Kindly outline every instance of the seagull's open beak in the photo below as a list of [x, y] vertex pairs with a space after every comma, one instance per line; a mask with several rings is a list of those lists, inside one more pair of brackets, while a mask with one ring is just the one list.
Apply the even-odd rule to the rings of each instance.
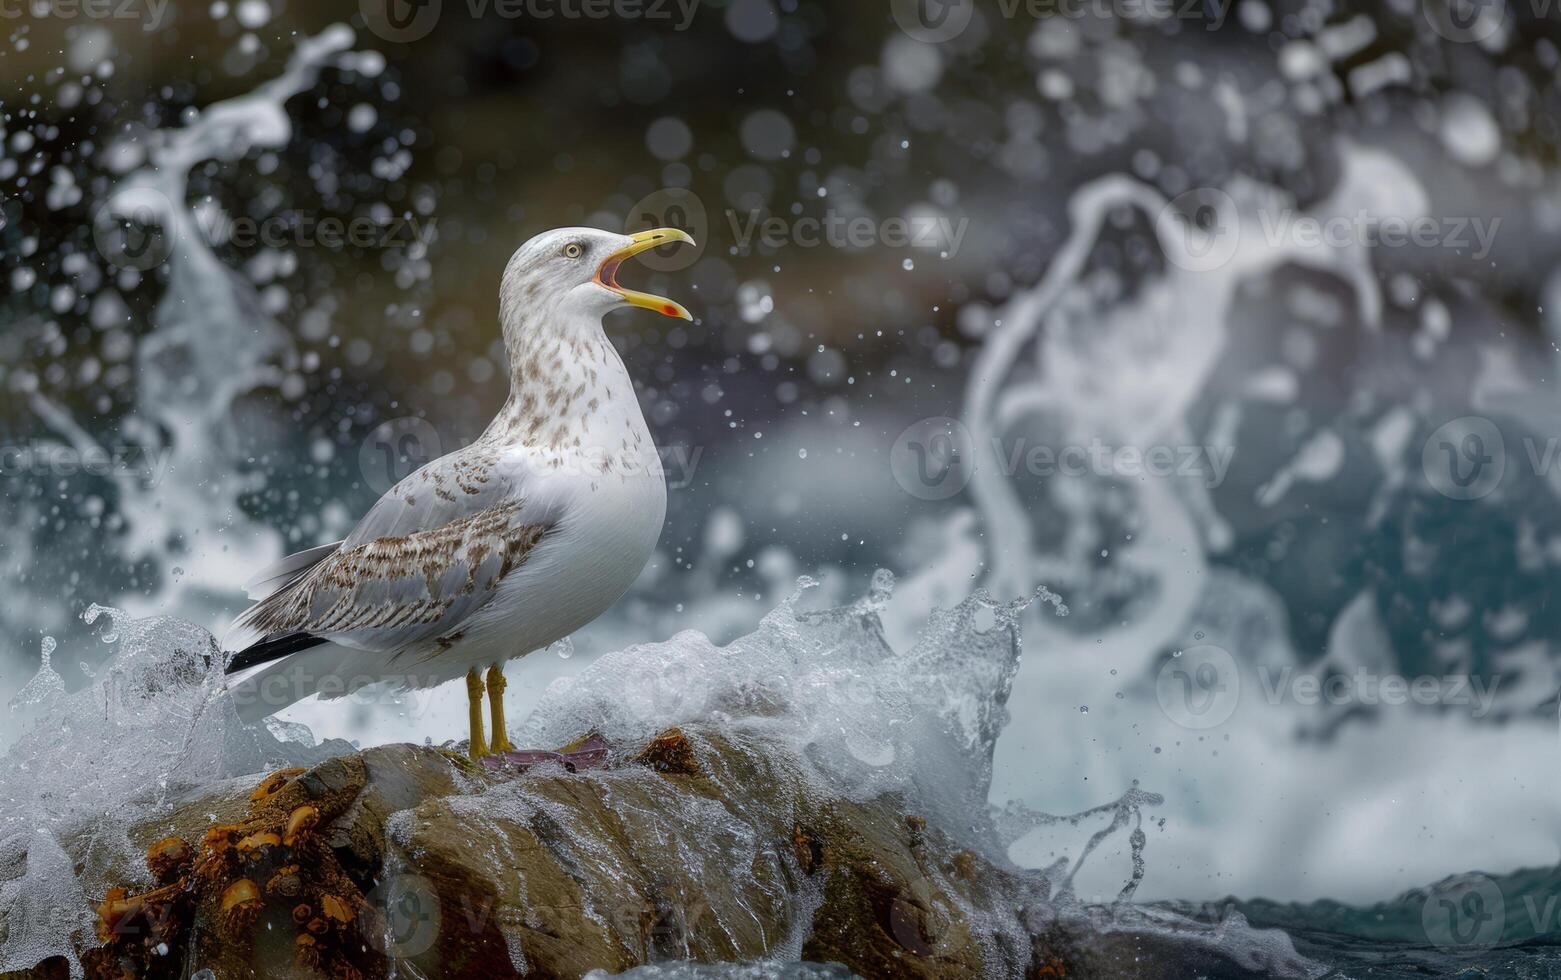
[[617, 284], [615, 277], [617, 270], [626, 259], [653, 248], [673, 242], [694, 244], [694, 240], [687, 234], [675, 228], [658, 228], [631, 235], [631, 244], [608, 257], [599, 268], [594, 281], [619, 294], [627, 304], [658, 311], [666, 316], [692, 320], [691, 314], [681, 305], [670, 299], [623, 288]]

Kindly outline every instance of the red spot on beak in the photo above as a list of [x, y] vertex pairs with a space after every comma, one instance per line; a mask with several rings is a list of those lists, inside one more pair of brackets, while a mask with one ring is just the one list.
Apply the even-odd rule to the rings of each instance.
[[678, 316], [678, 310], [670, 305], [662, 307], [662, 311], [666, 316], [673, 317]]

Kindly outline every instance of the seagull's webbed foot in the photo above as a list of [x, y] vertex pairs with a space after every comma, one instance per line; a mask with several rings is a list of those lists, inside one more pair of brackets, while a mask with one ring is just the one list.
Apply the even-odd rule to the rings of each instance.
[[468, 753], [471, 759], [479, 760], [490, 754], [484, 734], [482, 703], [484, 691], [483, 678], [474, 666], [468, 673], [466, 678], [468, 690], [469, 706], [470, 738]]
[[517, 769], [523, 772], [534, 766], [549, 762], [558, 763], [570, 772], [603, 768], [609, 762], [609, 747], [607, 742], [598, 735], [593, 734], [568, 745], [557, 751], [541, 750], [512, 750], [490, 756], [482, 761], [483, 765], [492, 770]]
[[487, 690], [491, 711], [493, 736], [490, 748], [493, 754], [501, 754], [516, 751], [514, 746], [507, 737], [507, 728], [504, 710], [503, 696], [507, 686], [507, 682], [500, 666], [494, 664], [487, 672]]

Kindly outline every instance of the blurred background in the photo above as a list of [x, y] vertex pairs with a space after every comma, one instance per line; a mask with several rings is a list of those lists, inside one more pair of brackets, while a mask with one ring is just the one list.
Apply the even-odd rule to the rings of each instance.
[[[620, 607], [566, 646], [510, 665], [511, 692], [523, 705], [600, 653], [694, 628], [722, 642], [751, 629], [803, 573], [824, 576], [824, 602], [860, 596], [879, 565], [901, 575], [885, 628], [907, 644], [928, 611], [983, 587], [1006, 599], [1045, 587], [1061, 598], [1032, 611], [993, 797], [1062, 813], [1111, 800], [1136, 782], [1167, 797], [1141, 896], [1377, 899], [1454, 872], [1548, 866], [1561, 855], [1561, 803], [1553, 782], [1561, 621], [1560, 276], [1561, 10], [1535, 1], [1393, 0], [1372, 4], [1259, 0], [527, 0], [37, 3], [7, 4], [0, 25], [0, 696], [11, 698], [50, 659], [67, 687], [81, 687], [107, 655], [92, 605], [221, 627], [244, 605], [240, 585], [267, 560], [343, 536], [374, 498], [421, 463], [473, 440], [507, 394], [496, 285], [510, 253], [552, 226], [685, 227], [701, 248], [651, 257], [622, 281], [684, 302], [694, 323], [616, 312], [607, 325], [634, 376], [669, 474], [669, 520], [653, 562]], [[457, 736], [461, 691], [384, 705], [298, 706], [286, 718], [361, 743]], [[1055, 845], [1039, 834], [1014, 846], [1015, 861], [1049, 864]], [[1120, 885], [1122, 867], [1103, 862], [1102, 893]]]

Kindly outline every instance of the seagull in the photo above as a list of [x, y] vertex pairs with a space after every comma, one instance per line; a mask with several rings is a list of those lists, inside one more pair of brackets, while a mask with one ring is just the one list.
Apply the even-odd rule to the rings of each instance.
[[[509, 398], [475, 443], [421, 466], [383, 495], [343, 541], [303, 551], [259, 572], [245, 587], [254, 604], [237, 617], [223, 640], [229, 676], [248, 672], [227, 686], [240, 717], [254, 723], [309, 695], [338, 698], [368, 685], [387, 682], [401, 690], [430, 688], [465, 675], [470, 713], [469, 755], [474, 759], [514, 751], [504, 720], [502, 665], [568, 636], [610, 608], [640, 574], [661, 534], [666, 508], [666, 488], [659, 457], [630, 376], [601, 322], [610, 310], [632, 305], [690, 321], [691, 314], [676, 301], [620, 287], [615, 276], [624, 261], [651, 248], [694, 240], [672, 227], [625, 235], [589, 228], [563, 228], [541, 233], [517, 249], [505, 268], [500, 289], [500, 320], [511, 376]], [[485, 739], [482, 704], [486, 692], [492, 721], [492, 742]]]

